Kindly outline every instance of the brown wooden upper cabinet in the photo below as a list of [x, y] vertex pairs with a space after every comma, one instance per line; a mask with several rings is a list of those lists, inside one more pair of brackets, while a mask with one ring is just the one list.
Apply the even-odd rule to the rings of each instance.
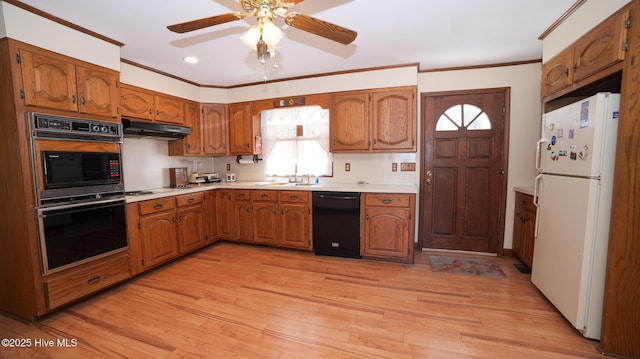
[[416, 151], [416, 88], [412, 86], [395, 88], [334, 93], [331, 97], [330, 121], [331, 152], [405, 152]]
[[122, 84], [121, 91], [122, 116], [140, 119], [181, 125], [185, 125], [185, 101], [179, 98], [168, 95], [158, 93], [141, 88], [125, 84]]
[[77, 60], [38, 48], [28, 46], [28, 49], [20, 47], [16, 57], [21, 66], [22, 73], [23, 87], [21, 94], [26, 105], [111, 117], [118, 117], [118, 110], [120, 99], [118, 92], [119, 80], [119, 72], [82, 62]]
[[229, 143], [229, 154], [234, 155], [257, 154], [256, 138], [261, 135], [260, 122], [259, 116], [252, 116], [251, 103], [247, 102], [245, 103], [237, 103], [229, 105], [229, 119], [228, 123]]
[[205, 156], [228, 155], [227, 109], [227, 105], [221, 104], [204, 104], [200, 106], [196, 103], [187, 102], [185, 105], [185, 125], [192, 128], [192, 133], [183, 139], [168, 142], [169, 149], [168, 154], [171, 156]]
[[581, 86], [580, 82], [593, 75], [605, 76], [609, 73], [601, 71], [624, 60], [626, 51], [628, 47], [627, 34], [630, 23], [629, 10], [624, 10], [613, 15], [602, 22], [563, 51], [543, 64], [542, 85], [542, 96], [546, 97], [565, 89], [572, 90], [577, 86]]

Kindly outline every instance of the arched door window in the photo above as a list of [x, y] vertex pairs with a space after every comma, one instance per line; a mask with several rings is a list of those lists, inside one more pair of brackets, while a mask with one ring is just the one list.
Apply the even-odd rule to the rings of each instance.
[[438, 119], [436, 126], [436, 131], [457, 131], [464, 127], [468, 130], [487, 130], [491, 129], [491, 122], [488, 116], [479, 108], [473, 105], [467, 104], [460, 104], [449, 108]]

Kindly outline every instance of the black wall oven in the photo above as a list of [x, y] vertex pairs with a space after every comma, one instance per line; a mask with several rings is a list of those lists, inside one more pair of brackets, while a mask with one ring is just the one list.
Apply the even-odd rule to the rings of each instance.
[[48, 274], [127, 250], [127, 240], [124, 187], [121, 171], [122, 124], [35, 113], [28, 113], [28, 119], [30, 123], [32, 160], [35, 192], [37, 196], [36, 212], [43, 274]]

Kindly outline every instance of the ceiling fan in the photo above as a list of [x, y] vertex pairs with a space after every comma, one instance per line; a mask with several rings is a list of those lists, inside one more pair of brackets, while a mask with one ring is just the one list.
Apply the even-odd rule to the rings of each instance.
[[[269, 46], [269, 50], [274, 49], [282, 36], [280, 30], [273, 25], [276, 17], [284, 18], [285, 23], [290, 26], [347, 45], [356, 39], [357, 32], [310, 16], [294, 12], [287, 13], [288, 9], [302, 2], [304, 0], [240, 0], [244, 12], [233, 12], [172, 25], [166, 27], [172, 32], [183, 33], [242, 19], [249, 16], [255, 16], [258, 20], [256, 26], [252, 27], [249, 31], [255, 30], [253, 36], [257, 35], [255, 41], [264, 40]], [[243, 36], [243, 42], [254, 49], [253, 44], [247, 44]], [[249, 32], [245, 36], [250, 37]]]

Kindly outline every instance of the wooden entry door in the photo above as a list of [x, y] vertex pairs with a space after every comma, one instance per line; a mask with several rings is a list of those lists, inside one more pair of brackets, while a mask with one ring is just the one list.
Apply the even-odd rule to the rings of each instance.
[[419, 244], [425, 248], [498, 253], [503, 241], [502, 236], [504, 219], [505, 167], [505, 136], [508, 88], [457, 92], [422, 94], [422, 125], [423, 133], [421, 187], [421, 218]]

